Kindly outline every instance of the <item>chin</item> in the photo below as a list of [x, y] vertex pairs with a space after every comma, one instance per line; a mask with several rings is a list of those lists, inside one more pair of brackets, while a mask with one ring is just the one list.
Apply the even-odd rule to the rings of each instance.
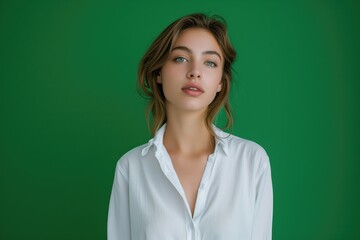
[[169, 101], [167, 102], [169, 108], [170, 106], [175, 110], [176, 109], [182, 112], [204, 112], [208, 107], [211, 102], [203, 101], [198, 101], [201, 99], [185, 99], [187, 100], [182, 99], [182, 101], [172, 101], [174, 102]]
[[208, 105], [191, 104], [190, 104], [189, 104], [185, 106], [182, 106], [182, 109], [186, 111], [198, 112], [202, 112], [206, 110], [208, 106]]

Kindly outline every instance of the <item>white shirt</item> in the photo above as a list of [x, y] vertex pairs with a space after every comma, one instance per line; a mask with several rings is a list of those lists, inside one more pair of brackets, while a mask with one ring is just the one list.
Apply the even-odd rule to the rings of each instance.
[[114, 182], [110, 201], [108, 219], [108, 240], [221, 240], [267, 240], [272, 238], [272, 215], [273, 201], [272, 184], [269, 159], [264, 149], [254, 142], [240, 138], [224, 132], [214, 126], [214, 130], [217, 136], [214, 153], [209, 156], [198, 191], [194, 213], [192, 216], [185, 193], [181, 185], [168, 154], [163, 144], [163, 136], [166, 127], [166, 123], [147, 144], [135, 148], [124, 155], [117, 163]]

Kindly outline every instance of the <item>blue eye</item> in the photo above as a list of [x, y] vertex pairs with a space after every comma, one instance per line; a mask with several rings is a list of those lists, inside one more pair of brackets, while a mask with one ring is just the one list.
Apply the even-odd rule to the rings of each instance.
[[213, 68], [217, 67], [217, 64], [211, 61], [206, 61], [205, 64], [206, 65]]
[[182, 63], [187, 61], [187, 59], [183, 57], [177, 57], [173, 60], [176, 62]]

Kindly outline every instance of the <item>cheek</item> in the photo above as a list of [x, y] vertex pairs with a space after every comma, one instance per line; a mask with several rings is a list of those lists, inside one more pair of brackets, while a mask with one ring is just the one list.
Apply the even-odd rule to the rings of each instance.
[[166, 98], [168, 98], [172, 96], [177, 90], [179, 86], [178, 82], [179, 82], [177, 78], [176, 80], [176, 75], [171, 74], [170, 72], [166, 72], [163, 76], [162, 74], [162, 84], [163, 92]]
[[223, 71], [221, 71], [223, 70], [219, 71], [217, 75], [217, 78], [218, 82], [217, 80], [218, 85], [217, 83], [218, 87], [219, 87], [220, 84], [220, 89], [221, 91], [221, 87], [223, 76]]
[[217, 71], [215, 72], [211, 72], [208, 74], [208, 78], [213, 86], [214, 88], [218, 89], [219, 84], [221, 84], [222, 77], [222, 73], [221, 71]]
[[163, 71], [161, 73], [161, 80], [162, 84], [166, 84], [165, 85], [169, 83], [173, 83], [176, 78], [177, 75], [175, 71], [172, 69], [166, 68], [168, 69], [163, 69]]
[[168, 62], [163, 66], [162, 71], [166, 73], [168, 74], [166, 75], [170, 75], [181, 72], [184, 70], [185, 66], [185, 64], [177, 64], [172, 62]]

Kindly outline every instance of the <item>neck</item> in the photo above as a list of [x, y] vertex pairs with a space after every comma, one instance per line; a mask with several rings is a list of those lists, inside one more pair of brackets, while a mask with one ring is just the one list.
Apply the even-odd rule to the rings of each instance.
[[164, 135], [164, 144], [166, 148], [169, 152], [179, 152], [187, 154], [199, 153], [201, 152], [210, 154], [213, 150], [214, 143], [214, 139], [211, 135], [206, 126], [205, 117], [205, 112], [199, 112], [177, 113], [171, 113], [167, 110], [167, 122], [166, 129]]

